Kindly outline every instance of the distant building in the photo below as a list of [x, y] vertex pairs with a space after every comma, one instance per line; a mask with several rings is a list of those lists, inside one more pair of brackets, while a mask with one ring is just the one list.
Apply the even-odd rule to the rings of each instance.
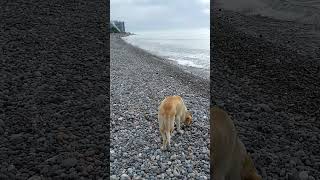
[[119, 32], [126, 32], [125, 29], [125, 23], [122, 21], [110, 21], [110, 28], [111, 32], [116, 32], [114, 31]]
[[125, 32], [125, 25], [123, 21], [114, 21], [114, 24], [119, 28], [121, 32]]

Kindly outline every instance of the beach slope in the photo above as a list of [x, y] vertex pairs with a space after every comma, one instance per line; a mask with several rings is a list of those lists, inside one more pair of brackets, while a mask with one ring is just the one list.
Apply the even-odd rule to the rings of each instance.
[[109, 92], [108, 59], [107, 14], [107, 1], [59, 1], [0, 1], [0, 8], [0, 44], [1, 48], [0, 57], [0, 179], [4, 180], [11, 179], [107, 179], [109, 175], [108, 157], [106, 152], [108, 148], [109, 130], [108, 122], [109, 112]]
[[311, 180], [320, 176], [319, 135], [320, 129], [319, 116], [320, 78], [319, 69], [320, 71], [319, 53], [316, 53], [316, 47], [320, 47], [320, 42], [315, 35], [311, 44], [306, 45], [310, 36], [304, 37], [297, 35], [316, 30], [315, 26], [277, 20], [259, 16], [249, 16], [221, 9], [213, 9], [212, 34], [211, 39], [213, 44], [210, 76], [211, 100], [212, 105], [217, 104], [232, 114], [240, 137], [253, 157], [259, 171], [264, 179], [303, 179], [309, 175]]
[[[208, 116], [209, 104], [209, 81], [203, 79], [192, 75], [183, 71], [178, 67], [168, 63], [164, 60], [132, 46], [126, 43], [118, 35], [110, 34], [110, 48], [111, 62], [110, 66], [111, 90], [111, 145], [110, 149], [111, 157], [111, 178], [116, 178], [129, 176], [134, 178], [140, 177], [148, 179], [170, 178], [180, 179], [183, 177], [201, 177], [205, 179], [209, 177], [209, 136], [208, 132], [209, 128]], [[172, 147], [170, 152], [162, 152], [160, 149], [161, 142], [157, 114], [158, 107], [163, 98], [172, 95], [179, 95], [183, 97], [186, 105], [193, 115], [193, 122], [192, 126], [184, 129], [184, 135], [175, 134], [172, 140]]]

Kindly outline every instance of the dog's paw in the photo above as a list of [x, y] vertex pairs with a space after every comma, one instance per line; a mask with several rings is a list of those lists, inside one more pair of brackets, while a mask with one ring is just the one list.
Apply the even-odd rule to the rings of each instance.
[[163, 151], [167, 150], [168, 149], [164, 146], [162, 146], [159, 148]]

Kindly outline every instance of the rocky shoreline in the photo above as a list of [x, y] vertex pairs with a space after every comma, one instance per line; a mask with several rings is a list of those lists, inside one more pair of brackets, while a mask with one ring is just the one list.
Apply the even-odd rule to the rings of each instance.
[[[111, 174], [111, 179], [145, 178], [148, 179], [187, 179], [191, 178], [198, 179], [208, 179], [210, 174], [209, 157], [209, 121], [208, 117], [209, 103], [209, 81], [203, 79], [188, 73], [162, 59], [130, 45], [126, 43], [117, 35], [111, 35], [110, 49], [111, 61], [110, 69], [111, 85], [111, 144], [110, 148]], [[187, 106], [192, 113], [194, 122], [191, 127], [184, 128], [184, 135], [175, 134], [172, 140], [172, 148], [170, 152], [162, 152], [160, 149], [161, 142], [157, 116], [157, 108], [163, 98], [170, 95], [181, 95], [184, 99]]]
[[[0, 13], [1, 76], [0, 83], [0, 179], [27, 179], [32, 180], [49, 179], [109, 179], [109, 171], [112, 179], [122, 179], [143, 177], [149, 179], [167, 178], [178, 179], [208, 179], [210, 174], [209, 157], [209, 103], [219, 105], [228, 111], [234, 118], [240, 136], [257, 165], [258, 170], [264, 179], [307, 179], [312, 180], [320, 177], [320, 157], [319, 142], [320, 138], [319, 107], [320, 86], [319, 39], [305, 35], [312, 31], [319, 32], [318, 27], [297, 25], [260, 17], [248, 17], [232, 12], [217, 9], [213, 11], [211, 43], [212, 47], [211, 80], [210, 89], [208, 81], [190, 74], [158, 57], [154, 56], [127, 44], [117, 37], [111, 35], [111, 54], [108, 56], [107, 7], [106, 2], [81, 0], [76, 2], [66, 1], [30, 1], [0, 2], [0, 7], [4, 7]], [[164, 97], [173, 94], [182, 95], [195, 118], [192, 127], [184, 128], [184, 135], [174, 135], [172, 152], [160, 152], [160, 138], [156, 115], [157, 106]], [[275, 24], [274, 28], [263, 27], [265, 22]], [[109, 132], [111, 133], [110, 142], [110, 171], [108, 153], [109, 145]], [[111, 119], [109, 125], [109, 91], [110, 93]], [[287, 30], [277, 31], [278, 26]], [[107, 62], [111, 57], [111, 67]], [[112, 82], [109, 88], [109, 76]]]
[[109, 130], [109, 93], [108, 60], [107, 13], [107, 7], [106, 1], [0, 1], [0, 22], [0, 43], [1, 47], [0, 56], [0, 69], [1, 73], [0, 92], [0, 180], [26, 179], [32, 180], [51, 179], [105, 179], [109, 177], [108, 157], [106, 152], [108, 148]]
[[[297, 29], [294, 25], [290, 30], [289, 22], [281, 22], [261, 17], [249, 17], [233, 12], [226, 11], [222, 9], [213, 9], [211, 41], [213, 54], [210, 73], [211, 105], [217, 104], [225, 108], [234, 118], [240, 136], [257, 165], [258, 170], [264, 179], [317, 179], [320, 175], [320, 158], [319, 154], [320, 126], [319, 120], [320, 116], [319, 108], [320, 86], [320, 68], [319, 53], [310, 53], [316, 51], [315, 47], [320, 45], [319, 43], [314, 46], [296, 47], [282, 39], [268, 26], [261, 26], [263, 21], [273, 24], [279, 23], [281, 26], [289, 28], [282, 32], [283, 39], [286, 31], [288, 38], [291, 34], [290, 42], [298, 41], [294, 34], [288, 33]], [[316, 38], [314, 42], [319, 42]]]

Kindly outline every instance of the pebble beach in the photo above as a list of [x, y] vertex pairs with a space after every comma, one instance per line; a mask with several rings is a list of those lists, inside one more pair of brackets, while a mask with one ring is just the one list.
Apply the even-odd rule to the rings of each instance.
[[[259, 16], [247, 16], [234, 12], [216, 8], [213, 14], [211, 38], [213, 59], [212, 57], [210, 75], [211, 105], [218, 105], [230, 113], [233, 118], [240, 137], [246, 146], [248, 151], [252, 156], [259, 172], [264, 180], [281, 179], [318, 179], [320, 175], [320, 161], [319, 140], [320, 125], [319, 121], [320, 73], [319, 49], [320, 43], [318, 36], [319, 31], [317, 26], [277, 20]], [[314, 32], [312, 37], [309, 32]]]
[[[111, 135], [110, 139], [111, 143], [110, 147], [111, 179], [140, 179], [209, 179], [210, 172], [209, 153], [209, 81], [186, 72], [180, 68], [167, 61], [128, 44], [123, 41], [119, 35], [110, 34], [110, 50], [111, 62], [110, 66], [111, 90], [111, 96], [110, 100], [111, 110]], [[184, 134], [175, 134], [172, 139], [172, 147], [170, 151], [160, 151], [161, 141], [157, 116], [157, 112], [159, 104], [165, 97], [171, 95], [179, 95], [183, 97], [187, 107], [191, 112], [193, 116], [193, 124], [189, 127], [183, 128]]]
[[0, 180], [13, 180], [17, 179], [26, 180], [77, 179], [109, 179], [108, 153], [105, 153], [108, 148], [109, 130], [108, 118], [109, 114], [109, 94], [108, 57], [107, 14], [107, 2], [95, 1], [79, 1], [75, 2], [67, 1], [1, 1], [0, 22], [0, 70], [1, 74], [0, 83]]

